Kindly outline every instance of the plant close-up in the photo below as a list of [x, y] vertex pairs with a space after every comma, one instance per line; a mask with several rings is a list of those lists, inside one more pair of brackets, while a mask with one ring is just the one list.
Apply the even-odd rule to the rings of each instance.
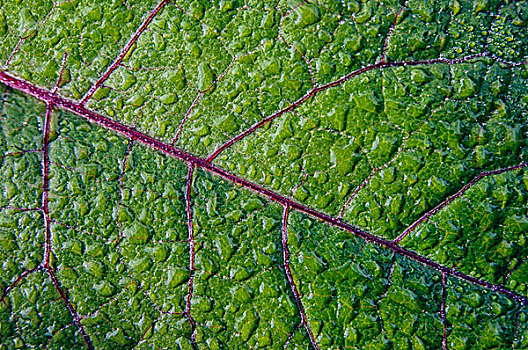
[[528, 349], [528, 0], [108, 0], [4, 0], [0, 2], [0, 349]]

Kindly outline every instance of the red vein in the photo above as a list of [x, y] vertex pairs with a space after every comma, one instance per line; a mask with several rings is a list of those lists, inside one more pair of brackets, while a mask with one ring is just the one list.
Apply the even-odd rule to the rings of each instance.
[[92, 231], [86, 231], [78, 228], [74, 226], [69, 225], [62, 222], [60, 222], [54, 219], [51, 219], [49, 223], [54, 224], [62, 226], [75, 231], [81, 234], [86, 235], [91, 235], [96, 237], [99, 238], [93, 231], [93, 227], [92, 226]]
[[0, 210], [1, 211], [7, 210], [11, 210], [23, 212], [40, 211], [43, 209], [39, 208], [23, 208], [19, 207], [5, 206], [7, 207], [1, 207]]
[[353, 77], [354, 77], [374, 69], [382, 69], [394, 67], [399, 67], [414, 66], [436, 64], [447, 64], [449, 65], [461, 63], [480, 57], [484, 56], [482, 53], [477, 55], [468, 56], [458, 59], [451, 60], [442, 58], [416, 61], [386, 62], [380, 62], [363, 67], [352, 72], [344, 76], [339, 79], [321, 86], [315, 87], [293, 103], [279, 111], [263, 119], [238, 135], [231, 139], [214, 151], [211, 155], [207, 157], [207, 162], [213, 161], [218, 155], [238, 141], [251, 134], [264, 125], [272, 121], [278, 117], [297, 108], [300, 105], [320, 92], [342, 84]]
[[387, 284], [386, 288], [384, 292], [377, 301], [375, 305], [378, 315], [379, 315], [382, 332], [386, 333], [385, 327], [385, 323], [383, 319], [383, 317], [380, 311], [380, 304], [385, 297], [387, 296], [389, 291], [392, 284], [392, 278], [394, 271], [396, 263], [396, 256], [394, 253], [387, 278]]
[[44, 254], [43, 267], [50, 270], [50, 258], [51, 242], [50, 219], [48, 205], [49, 183], [49, 168], [50, 164], [48, 147], [49, 143], [50, 126], [53, 110], [53, 106], [52, 102], [47, 104], [44, 126], [44, 132], [42, 150], [43, 157], [42, 164], [42, 174], [43, 178], [42, 183], [42, 210], [44, 218], [45, 228], [45, 239]]
[[112, 303], [117, 302], [120, 297], [124, 294], [125, 289], [122, 289], [116, 296], [104, 303], [99, 306], [96, 310], [91, 313], [86, 315], [80, 316], [80, 319], [92, 318], [100, 314], [101, 310], [108, 305], [109, 305]]
[[[52, 94], [46, 90], [14, 77], [0, 70], [0, 82], [16, 90], [34, 97], [42, 101], [52, 101], [55, 106], [75, 114], [106, 129], [114, 131], [130, 139], [139, 141], [143, 144], [170, 156], [174, 157], [198, 167], [263, 196], [273, 201], [290, 207], [329, 224], [347, 231], [368, 241], [384, 247], [440, 272], [460, 279], [481, 287], [495, 291], [524, 304], [528, 304], [528, 298], [506, 288], [460, 272], [455, 269], [449, 268], [401, 247], [392, 242], [376, 236], [343, 222], [338, 219], [298, 203], [277, 193], [232, 174], [212, 164], [205, 159], [200, 158], [177, 149], [172, 146], [111, 119], [87, 109], [82, 105]], [[528, 164], [524, 163], [519, 168]]]
[[94, 348], [89, 337], [80, 321], [81, 320], [72, 304], [70, 302], [68, 298], [65, 293], [60, 286], [60, 285], [52, 270], [47, 268], [46, 271], [50, 277], [54, 286], [59, 293], [61, 298], [64, 302], [73, 318], [80, 332], [83, 339], [89, 350], [93, 350]]
[[381, 63], [382, 62], [386, 62], [386, 54], [389, 42], [395, 28], [397, 20], [405, 8], [405, 3], [396, 14], [394, 19], [388, 31], [384, 44], [382, 51]]
[[199, 92], [186, 113], [179, 126], [176, 134], [172, 141], [171, 145], [174, 145], [178, 138], [188, 118], [198, 103], [199, 100], [203, 94], [203, 92]]
[[447, 350], [447, 329], [446, 308], [446, 301], [447, 287], [446, 289], [447, 283], [447, 278], [446, 273], [443, 273], [442, 278], [442, 284], [441, 305], [441, 310], [440, 310], [443, 326], [442, 350]]
[[355, 197], [363, 187], [365, 187], [373, 176], [377, 173], [377, 169], [373, 169], [369, 175], [360, 183], [349, 197], [342, 207], [337, 218], [340, 219], [344, 216], [344, 212], [350, 203]]
[[[121, 221], [119, 217], [119, 211], [120, 213], [123, 197], [123, 187], [124, 189], [123, 182], [127, 160], [132, 148], [133, 144], [133, 140], [131, 140], [128, 145], [123, 158], [120, 176], [119, 179], [119, 197], [117, 211], [118, 215], [117, 216], [117, 220], [119, 232], [119, 234], [115, 244], [119, 244], [121, 239], [122, 239], [122, 225]], [[116, 248], [119, 249], [119, 246]]]
[[122, 261], [121, 256], [118, 260], [123, 266], [127, 271], [127, 273], [132, 282], [144, 295], [148, 300], [160, 314], [181, 314], [169, 311], [164, 310], [159, 306], [156, 303], [150, 296], [147, 292], [141, 285], [140, 281], [133, 277], [129, 267]]
[[[49, 213], [48, 203], [49, 185], [49, 168], [50, 164], [49, 155], [49, 145], [50, 127], [54, 104], [53, 99], [47, 101], [47, 105], [44, 126], [44, 130], [42, 150], [43, 156], [42, 166], [43, 178], [42, 210], [45, 223], [45, 236], [44, 259], [41, 265], [50, 277], [54, 286], [59, 293], [75, 322], [89, 350], [94, 349], [90, 339], [85, 330], [75, 309], [62, 289], [56, 277], [53, 272], [53, 269], [50, 263], [51, 247], [51, 230], [50, 225], [51, 221]], [[50, 95], [56, 98], [56, 89]]]
[[369, 175], [364, 179], [362, 183], [359, 184], [343, 205], [339, 213], [337, 218], [340, 219], [342, 218], [346, 209], [355, 196], [360, 192], [362, 188], [366, 186], [372, 177], [376, 175], [376, 173], [386, 168], [392, 164], [401, 153], [403, 150], [404, 144], [407, 138], [408, 137], [404, 136], [403, 141], [398, 150], [392, 159], [387, 162], [379, 167], [373, 169]]
[[[47, 106], [44, 127], [43, 143], [42, 147], [43, 159], [42, 163], [43, 171], [43, 183], [42, 187], [43, 191], [42, 198], [42, 209], [45, 225], [45, 235], [44, 258], [42, 266], [51, 278], [53, 284], [57, 290], [68, 309], [80, 331], [84, 341], [89, 349], [93, 349], [93, 346], [89, 337], [86, 333], [80, 321], [80, 319], [75, 309], [60, 286], [60, 285], [52, 270], [52, 267], [50, 263], [51, 247], [51, 235], [49, 210], [48, 205], [49, 183], [49, 167], [50, 163], [49, 158], [49, 152], [48, 148], [49, 144], [50, 125], [54, 106], [52, 101], [48, 101]], [[52, 96], [56, 96], [53, 91]]]
[[65, 69], [66, 65], [66, 61], [68, 56], [66, 51], [64, 51], [62, 61], [61, 69], [58, 80], [57, 80], [53, 93], [56, 93], [62, 82]]
[[290, 194], [289, 198], [291, 199], [298, 188], [300, 188], [304, 183], [308, 177], [308, 174], [303, 171], [303, 176], [301, 180], [298, 184], [294, 186], [290, 192]]
[[42, 268], [41, 266], [38, 266], [34, 268], [29, 270], [26, 270], [20, 274], [14, 282], [5, 289], [0, 298], [0, 301], [4, 302], [4, 303], [7, 307], [7, 304], [5, 300], [5, 298], [14, 287], [23, 279], [30, 274]]
[[290, 343], [298, 329], [302, 326], [302, 324], [298, 324], [293, 331], [289, 334], [287, 339], [284, 345], [283, 350], [286, 350], [288, 347]]
[[396, 257], [394, 254], [393, 258], [389, 271], [387, 279], [387, 289], [385, 293], [383, 294], [386, 296], [391, 286], [391, 282], [395, 267], [396, 261]]
[[520, 327], [520, 321], [521, 311], [520, 309], [517, 313], [516, 322], [516, 328], [514, 336], [512, 343], [512, 349], [515, 349], [515, 345], [518, 340], [519, 333]]
[[16, 328], [16, 333], [21, 341], [24, 349], [28, 349], [28, 346], [26, 342], [22, 336], [22, 333], [20, 328], [19, 319], [14, 313], [14, 312], [11, 311], [11, 314], [14, 319]]
[[134, 347], [131, 349], [136, 349], [141, 343], [145, 342], [146, 339], [149, 332], [153, 331], [152, 330], [156, 325], [156, 324], [163, 315], [164, 314], [159, 314], [152, 322], [143, 333], [141, 337]]
[[74, 324], [74, 322], [71, 322], [67, 324], [54, 331], [51, 336], [52, 337], [49, 337], [46, 343], [43, 348], [43, 350], [49, 349], [48, 348], [49, 346], [57, 334], [63, 331]]
[[9, 66], [10, 62], [14, 56], [15, 54], [18, 50], [21, 44], [25, 38], [23, 37], [19, 37], [19, 40], [15, 46], [15, 47], [6, 61], [4, 65], [7, 68]]
[[498, 62], [505, 64], [507, 66], [512, 67], [516, 67], [523, 66], [528, 64], [528, 60], [525, 61], [515, 62], [507, 60], [498, 56], [493, 53], [491, 53], [487, 52], [486, 55], [487, 56], [493, 59]]
[[305, 62], [309, 71], [311, 78], [312, 87], [315, 88], [316, 84], [315, 77], [311, 63], [304, 54], [300, 51], [298, 47], [289, 42], [283, 37], [283, 33], [282, 28], [284, 19], [299, 8], [307, 3], [309, 1], [303, 1], [298, 5], [293, 8], [282, 16], [279, 23], [278, 32], [278, 38], [289, 47], [295, 50], [301, 57]]
[[521, 164], [504, 168], [488, 171], [482, 172], [479, 174], [464, 186], [457, 192], [426, 213], [412, 224], [393, 241], [393, 244], [397, 244], [409, 234], [413, 230], [419, 225], [433, 215], [457, 198], [461, 196], [471, 187], [477, 182], [484, 177], [498, 174], [509, 171], [522, 169], [528, 165], [528, 163], [521, 163]]
[[292, 275], [289, 263], [288, 235], [288, 231], [287, 226], [289, 210], [289, 205], [284, 205], [283, 219], [282, 228], [282, 241], [283, 263], [283, 267], [285, 271], [286, 275], [294, 296], [301, 318], [302, 323], [306, 330], [310, 339], [312, 345], [316, 350], [320, 350], [318, 346], [307, 319], [305, 310], [303, 306], [301, 298]]
[[510, 269], [505, 276], [502, 285], [506, 285], [507, 284], [509, 279], [513, 273], [525, 263], [528, 258], [528, 256], [525, 256], [522, 260], [518, 262], [515, 266]]
[[190, 163], [188, 171], [187, 184], [185, 196], [188, 228], [189, 250], [189, 265], [190, 275], [188, 285], [188, 293], [186, 302], [185, 313], [186, 317], [190, 323], [191, 327], [191, 342], [193, 349], [197, 349], [196, 338], [196, 323], [191, 315], [191, 305], [193, 290], [193, 285], [195, 270], [195, 245], [193, 228], [191, 200], [192, 184], [192, 180], [194, 169], [194, 165]]
[[493, 30], [494, 25], [497, 19], [500, 17], [504, 3], [504, 2], [505, 1], [501, 0], [498, 5], [496, 10], [496, 14], [495, 15], [490, 22], [489, 28], [487, 28], [487, 33], [484, 48], [487, 51], [489, 47], [491, 34]]
[[12, 152], [6, 153], [0, 156], [0, 158], [4, 158], [10, 156], [17, 156], [22, 155], [28, 153], [38, 153], [43, 151], [41, 149], [37, 149], [35, 150], [23, 150], [16, 152]]
[[119, 55], [92, 87], [88, 91], [81, 100], [80, 104], [83, 105], [91, 98], [96, 91], [108, 78], [112, 73], [116, 69], [135, 43], [136, 43], [141, 34], [146, 30], [148, 26], [154, 18], [163, 8], [169, 1], [167, 0], [162, 0], [156, 7], [149, 15], [146, 19], [135, 32], [132, 37], [121, 51]]

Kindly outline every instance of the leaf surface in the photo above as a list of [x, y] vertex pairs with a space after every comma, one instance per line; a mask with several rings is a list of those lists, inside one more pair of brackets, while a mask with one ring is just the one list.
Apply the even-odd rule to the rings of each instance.
[[134, 348], [217, 349], [271, 348], [322, 349], [522, 349], [528, 347], [528, 143], [528, 3], [524, 1], [197, 1], [113, 1], [96, 4], [42, 1], [32, 6], [15, 0], [0, 4], [1, 163], [0, 168], [0, 349], [26, 348], [130, 349]]

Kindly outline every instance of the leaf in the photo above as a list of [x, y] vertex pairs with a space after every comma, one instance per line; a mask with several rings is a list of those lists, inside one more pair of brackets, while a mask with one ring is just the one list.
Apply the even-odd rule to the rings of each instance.
[[0, 5], [1, 162], [0, 167], [0, 348], [77, 348], [100, 349], [167, 348], [431, 349], [483, 349], [526, 348], [528, 344], [528, 172], [528, 91], [528, 2], [524, 1], [272, 1], [114, 1], [91, 4], [42, 0], [31, 5], [9, 0]]

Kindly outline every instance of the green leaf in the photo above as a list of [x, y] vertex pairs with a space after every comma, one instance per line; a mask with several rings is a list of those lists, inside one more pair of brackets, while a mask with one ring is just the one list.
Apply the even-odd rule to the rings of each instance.
[[29, 6], [26, 2], [7, 0], [0, 7], [0, 349], [37, 348], [130, 349], [134, 348], [209, 349], [285, 348], [312, 349], [525, 349], [528, 344], [528, 1], [420, 1], [278, 1], [110, 1], [97, 3], [40, 0]]

